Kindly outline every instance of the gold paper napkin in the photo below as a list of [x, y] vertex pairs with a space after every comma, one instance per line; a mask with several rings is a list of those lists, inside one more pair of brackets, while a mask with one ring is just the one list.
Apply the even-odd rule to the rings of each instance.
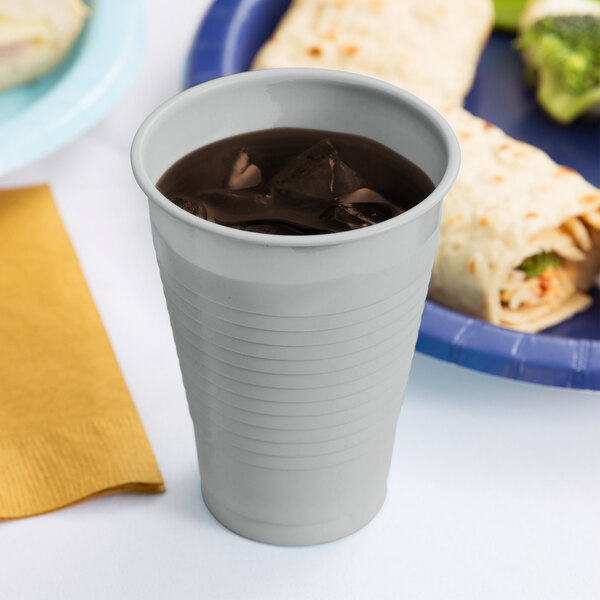
[[164, 484], [148, 440], [119, 368], [106, 333], [48, 188], [42, 186], [0, 192], [0, 520], [18, 518], [44, 513], [101, 495], [124, 491], [155, 493], [164, 491]]

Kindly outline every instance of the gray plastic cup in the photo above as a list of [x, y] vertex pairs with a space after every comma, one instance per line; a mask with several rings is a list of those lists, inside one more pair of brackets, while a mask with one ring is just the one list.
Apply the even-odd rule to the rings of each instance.
[[[334, 540], [358, 530], [373, 518], [384, 502], [395, 431], [411, 364], [439, 234], [442, 202], [457, 176], [460, 159], [459, 145], [449, 125], [434, 109], [406, 91], [372, 78], [324, 69], [274, 69], [233, 75], [204, 83], [179, 94], [155, 110], [140, 127], [131, 149], [135, 178], [148, 197], [153, 239], [196, 438], [203, 498], [211, 513], [227, 528], [254, 540], [283, 545], [309, 545]], [[390, 220], [358, 230], [311, 236], [283, 236], [242, 231], [205, 221], [180, 209], [156, 189], [156, 181], [175, 161], [199, 147], [230, 136], [275, 127], [300, 127], [358, 134], [380, 142], [417, 164], [437, 186], [419, 205]]]

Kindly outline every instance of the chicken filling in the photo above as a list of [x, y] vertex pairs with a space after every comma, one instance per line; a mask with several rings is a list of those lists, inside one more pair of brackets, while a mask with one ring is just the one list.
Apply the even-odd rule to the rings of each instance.
[[501, 290], [500, 296], [502, 307], [505, 311], [516, 311], [545, 304], [554, 305], [561, 304], [578, 291], [585, 291], [593, 285], [594, 278], [600, 270], [600, 210], [568, 219], [559, 229], [541, 233], [538, 237], [541, 243], [554, 249], [550, 251], [545, 251], [526, 258], [520, 265], [509, 274]]

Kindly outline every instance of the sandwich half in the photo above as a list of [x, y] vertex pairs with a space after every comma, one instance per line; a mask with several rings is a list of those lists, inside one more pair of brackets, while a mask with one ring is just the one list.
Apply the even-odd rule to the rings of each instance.
[[62, 60], [81, 32], [88, 10], [81, 0], [0, 0], [0, 90], [30, 82], [49, 71]]

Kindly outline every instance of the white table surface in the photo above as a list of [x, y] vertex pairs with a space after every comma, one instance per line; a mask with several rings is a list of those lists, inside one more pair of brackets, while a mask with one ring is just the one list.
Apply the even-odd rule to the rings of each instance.
[[116, 108], [93, 130], [55, 155], [1, 179], [0, 187], [49, 182], [165, 478], [167, 494], [152, 496], [125, 494], [104, 497], [40, 517], [0, 524], [0, 596], [3, 600], [55, 598], [85, 600], [124, 598], [228, 600], [373, 599], [600, 599], [600, 394], [531, 385], [484, 375], [417, 354], [399, 422], [386, 504], [370, 525], [346, 539], [316, 547], [286, 548], [253, 543], [226, 530], [209, 514], [202, 501], [192, 432], [151, 241], [146, 201], [131, 175], [128, 154], [131, 138], [144, 115], [180, 89], [186, 52], [208, 1], [148, 0], [148, 41], [144, 63], [137, 80]]

